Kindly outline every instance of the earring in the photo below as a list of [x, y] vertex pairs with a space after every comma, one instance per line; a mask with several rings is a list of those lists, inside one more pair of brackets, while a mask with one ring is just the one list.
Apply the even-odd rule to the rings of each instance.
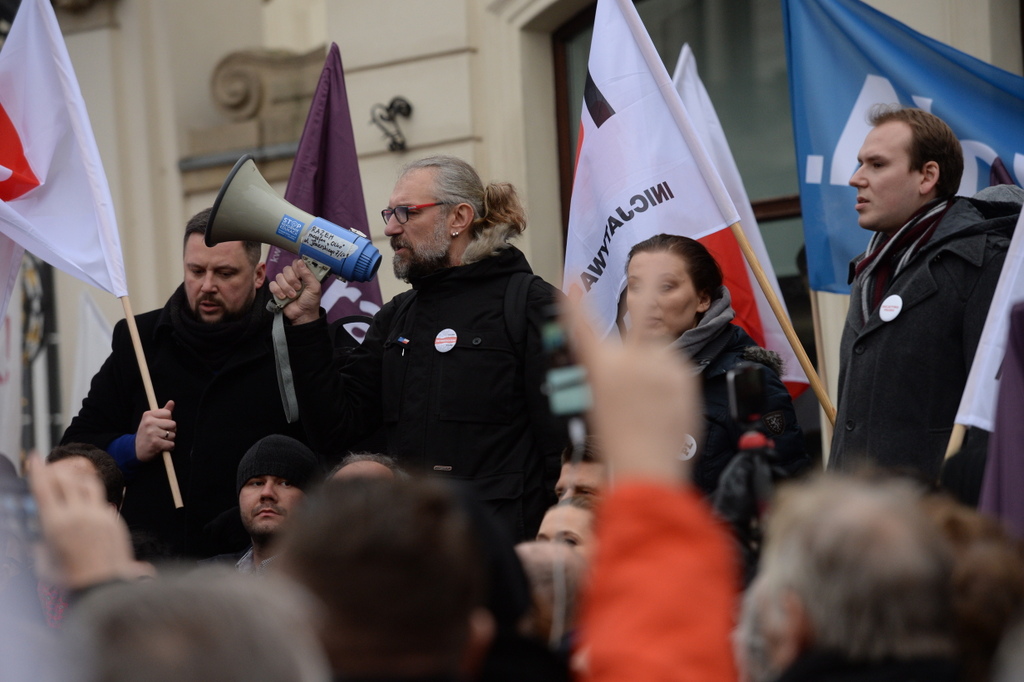
[[453, 238], [454, 238], [458, 237], [460, 233], [457, 231], [452, 231], [451, 236]]

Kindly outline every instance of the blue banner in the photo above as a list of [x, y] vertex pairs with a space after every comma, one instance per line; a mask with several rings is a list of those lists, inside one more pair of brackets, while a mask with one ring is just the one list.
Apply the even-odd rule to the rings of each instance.
[[864, 250], [871, 235], [857, 225], [855, 206], [856, 190], [847, 184], [857, 167], [856, 156], [870, 127], [866, 116], [874, 104], [900, 104], [925, 109], [945, 120], [962, 142], [965, 162], [964, 176], [958, 194], [968, 196], [991, 184], [1010, 182], [1020, 185], [1024, 179], [1024, 79], [977, 59], [923, 35], [857, 0], [783, 0], [790, 89], [810, 285], [815, 290], [849, 294], [848, 262]]

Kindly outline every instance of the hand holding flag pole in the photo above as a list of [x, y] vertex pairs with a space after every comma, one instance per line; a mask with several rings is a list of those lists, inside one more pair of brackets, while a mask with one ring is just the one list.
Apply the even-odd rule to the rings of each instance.
[[[134, 315], [131, 308], [129, 297], [125, 296], [120, 297], [140, 372], [150, 410], [160, 409], [158, 404]], [[170, 452], [165, 451], [161, 453], [167, 476], [175, 508], [183, 508], [183, 501]]]

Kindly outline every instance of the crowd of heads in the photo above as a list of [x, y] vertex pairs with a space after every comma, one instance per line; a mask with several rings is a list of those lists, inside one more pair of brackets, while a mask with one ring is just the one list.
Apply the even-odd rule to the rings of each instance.
[[[100, 586], [67, 584], [62, 594], [69, 616], [56, 623], [76, 670], [68, 679], [123, 681], [145, 679], [243, 679], [320, 680], [328, 674], [401, 677], [455, 672], [472, 677], [484, 664], [489, 645], [496, 637], [517, 638], [544, 648], [552, 641], [567, 654], [594, 545], [594, 514], [608, 477], [591, 440], [581, 461], [567, 459], [560, 482], [563, 500], [549, 510], [537, 539], [495, 550], [495, 539], [504, 534], [478, 515], [482, 510], [445, 483], [411, 476], [387, 456], [369, 452], [351, 453], [326, 473], [315, 455], [299, 441], [280, 435], [260, 439], [241, 457], [236, 476], [240, 520], [251, 541], [257, 564], [270, 557], [259, 571], [210, 561], [188, 571], [182, 564], [159, 566], [157, 579], [101, 581]], [[124, 491], [124, 478], [108, 453], [88, 445], [70, 444], [54, 449], [44, 466], [53, 481], [95, 485], [111, 508], [104, 513], [115, 519]], [[260, 652], [242, 661], [236, 660], [240, 652]], [[60, 584], [59, 569], [51, 575]]]
[[[242, 679], [256, 669], [227, 657], [225, 652], [259, 649], [274, 660], [274, 679], [315, 680], [327, 674], [411, 676], [448, 670], [472, 678], [481, 668], [497, 629], [487, 596], [495, 573], [470, 506], [444, 483], [408, 476], [388, 457], [371, 453], [353, 453], [326, 475], [304, 445], [283, 437], [268, 437], [255, 444], [242, 459], [237, 476], [242, 519], [274, 496], [270, 482], [295, 489], [297, 503], [276, 518], [274, 553], [280, 557], [264, 582], [209, 569], [101, 590], [74, 608], [81, 616], [70, 620], [69, 646], [103, 674], [89, 679], [130, 680], [139, 668], [168, 671], [164, 679], [201, 677], [237, 665], [221, 679]], [[1013, 663], [1013, 655], [998, 647], [1017, 620], [1024, 601], [1024, 549], [996, 522], [906, 478], [877, 475], [856, 477], [816, 476], [783, 487], [773, 502], [757, 577], [737, 602], [735, 652], [744, 680], [770, 682], [810, 651], [824, 651], [867, 666], [886, 661], [936, 660], [958, 666], [960, 680], [980, 682]], [[546, 514], [537, 538], [514, 548], [530, 588], [529, 602], [519, 612], [516, 635], [551, 648], [568, 660], [600, 534], [594, 522], [614, 477], [594, 438], [566, 447], [557, 503]], [[76, 458], [107, 488], [105, 453], [73, 445], [56, 450], [50, 467], [60, 468]], [[219, 642], [206, 657], [189, 656], [212, 640]], [[255, 543], [261, 529], [247, 525]], [[246, 504], [249, 487], [261, 492]]]
[[[489, 597], [495, 562], [468, 503], [443, 483], [409, 476], [389, 456], [353, 453], [327, 473], [305, 445], [279, 435], [255, 442], [238, 466], [239, 511], [254, 544], [273, 539], [274, 569], [255, 579], [228, 569], [203, 568], [94, 590], [74, 606], [65, 627], [67, 648], [90, 680], [135, 680], [143, 669], [147, 679], [242, 679], [323, 680], [329, 675], [408, 677], [453, 672], [471, 679], [483, 666], [498, 629]], [[808, 651], [827, 651], [855, 662], [932, 659], [958, 664], [965, 682], [989, 680], [997, 666], [1013, 666], [1012, 654], [997, 648], [1024, 606], [1024, 551], [998, 524], [905, 478], [819, 476], [783, 487], [773, 502], [757, 576], [736, 605], [735, 653], [745, 680], [771, 682]], [[595, 437], [566, 447], [557, 490], [560, 501], [547, 512], [536, 539], [516, 545], [515, 552], [531, 591], [528, 602], [517, 607], [516, 635], [557, 651], [567, 666], [601, 533], [595, 521], [616, 475]], [[124, 483], [108, 454], [86, 445], [56, 448], [47, 466], [66, 476], [91, 475], [108, 506], [118, 506]]]

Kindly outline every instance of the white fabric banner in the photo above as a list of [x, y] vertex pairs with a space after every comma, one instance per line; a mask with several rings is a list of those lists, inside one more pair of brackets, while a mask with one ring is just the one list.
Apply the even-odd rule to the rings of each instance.
[[1017, 223], [987, 316], [956, 417], [955, 423], [993, 431], [996, 403], [999, 391], [999, 379], [1007, 342], [1010, 312], [1015, 304], [1024, 300], [1024, 212]]
[[65, 415], [65, 426], [80, 410], [84, 399], [87, 395], [93, 378], [97, 373], [110, 353], [113, 329], [91, 295], [84, 291], [80, 295], [77, 337], [71, 390], [69, 395]]
[[0, 56], [0, 182], [0, 232], [52, 266], [119, 297], [127, 294], [122, 254], [111, 195], [81, 93], [50, 0], [23, 0]]
[[699, 238], [725, 228], [738, 220], [737, 213], [694, 132], [683, 105], [630, 0], [599, 0], [596, 12], [571, 203], [563, 289], [572, 298], [586, 301], [601, 334], [609, 334], [615, 325], [620, 294], [624, 289], [626, 256], [633, 244], [663, 232]]
[[[24, 251], [22, 247], [4, 235], [0, 232], [0, 319], [6, 314], [9, 301], [16, 289]], [[20, 310], [17, 314], [20, 321], [21, 317]], [[17, 334], [21, 334], [19, 326]]]
[[[22, 431], [22, 362], [23, 351], [22, 300], [20, 295], [14, 295], [14, 305], [8, 306], [6, 311], [0, 319], [3, 323], [0, 327], [0, 453], [10, 459], [18, 469], [20, 462]], [[10, 292], [19, 293], [18, 267], [22, 250], [9, 240], [4, 240], [0, 245], [0, 267], [4, 264], [6, 255], [13, 249], [18, 255], [18, 263], [10, 267], [13, 276], [9, 283], [6, 279], [0, 278], [0, 282], [8, 283]]]

